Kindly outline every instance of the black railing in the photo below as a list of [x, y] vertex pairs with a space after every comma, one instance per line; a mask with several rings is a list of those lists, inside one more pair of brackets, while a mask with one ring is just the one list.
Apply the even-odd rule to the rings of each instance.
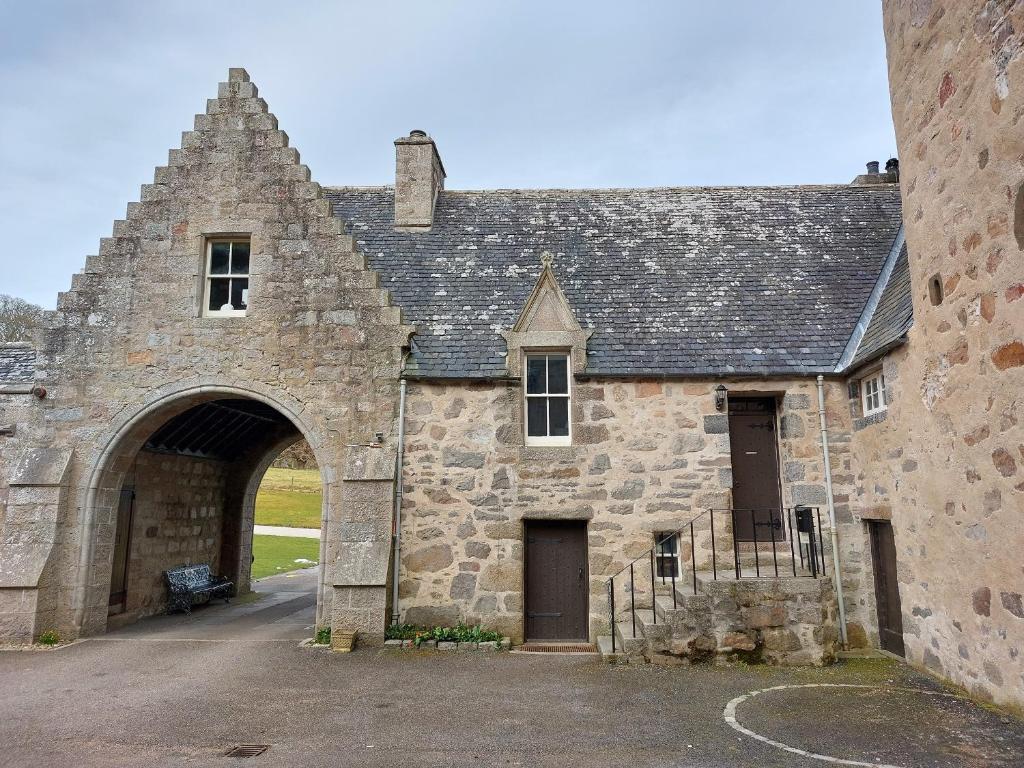
[[[607, 579], [611, 624], [612, 653], [616, 650], [615, 580], [628, 571], [632, 636], [636, 638], [636, 583], [637, 565], [648, 559], [650, 568], [652, 624], [657, 624], [656, 588], [659, 578], [663, 587], [670, 586], [673, 610], [678, 607], [677, 578], [682, 578], [681, 538], [689, 534], [690, 586], [694, 595], [699, 593], [697, 536], [699, 531], [702, 542], [707, 538], [710, 544], [710, 561], [705, 563], [703, 570], [710, 564], [710, 580], [719, 580], [718, 546], [715, 542], [727, 540], [716, 536], [716, 514], [719, 526], [726, 526], [732, 543], [733, 569], [726, 568], [725, 573], [734, 572], [735, 578], [777, 578], [790, 575], [785, 571], [791, 570], [793, 577], [818, 578], [825, 571], [825, 556], [820, 511], [817, 507], [799, 506], [788, 508], [732, 509], [707, 509], [673, 532], [657, 534], [655, 545]], [[771, 549], [771, 560], [767, 561], [768, 553], [764, 552], [765, 568], [762, 574], [762, 547]], [[753, 554], [753, 573], [748, 573], [749, 554]], [[787, 550], [791, 561], [787, 569], [784, 561]], [[781, 546], [783, 559], [781, 572], [779, 554]], [[664, 561], [661, 568], [655, 568], [659, 558]]]

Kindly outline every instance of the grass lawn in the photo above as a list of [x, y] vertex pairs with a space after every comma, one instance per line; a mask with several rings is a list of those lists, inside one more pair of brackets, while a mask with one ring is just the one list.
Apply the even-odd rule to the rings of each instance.
[[[253, 551], [254, 559], [250, 578], [255, 579], [292, 570], [311, 567], [318, 562], [320, 540], [311, 538], [257, 535], [253, 536]], [[312, 562], [294, 562], [299, 559]]]
[[316, 470], [295, 470], [272, 468], [267, 471], [256, 497], [255, 524], [312, 528], [320, 528], [322, 500], [320, 473]]

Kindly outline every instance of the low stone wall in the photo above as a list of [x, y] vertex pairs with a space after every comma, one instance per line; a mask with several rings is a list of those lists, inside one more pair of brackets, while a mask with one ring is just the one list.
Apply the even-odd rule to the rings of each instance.
[[669, 611], [660, 631], [648, 632], [649, 643], [645, 653], [649, 660], [663, 662], [673, 658], [681, 663], [720, 663], [737, 662], [820, 666], [834, 662], [839, 636], [837, 622], [838, 607], [831, 579], [781, 578], [780, 579], [712, 581], [702, 584], [702, 593], [680, 601], [676, 610]]
[[411, 639], [401, 640], [397, 639], [385, 641], [384, 645], [386, 649], [399, 650], [478, 651], [490, 651], [509, 650], [511, 646], [511, 639], [506, 637], [499, 641], [471, 642], [439, 641], [431, 640], [423, 641], [418, 645]]

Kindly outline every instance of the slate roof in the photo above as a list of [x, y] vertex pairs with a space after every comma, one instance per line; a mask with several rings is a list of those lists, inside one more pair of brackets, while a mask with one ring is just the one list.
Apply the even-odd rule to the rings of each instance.
[[899, 189], [894, 185], [835, 186], [568, 190], [441, 191], [433, 228], [429, 233], [396, 232], [393, 227], [393, 188], [327, 188], [335, 210], [417, 331], [408, 369], [411, 375], [434, 378], [484, 378], [504, 375], [504, 340], [497, 331], [513, 326], [539, 275], [542, 251], [555, 253], [554, 271], [582, 326], [595, 329], [588, 344], [588, 374], [607, 376], [687, 376], [740, 374], [801, 374], [833, 372], [890, 251], [901, 221]]
[[33, 382], [35, 373], [36, 352], [28, 343], [6, 343], [0, 345], [0, 382], [7, 383], [24, 383]]
[[898, 256], [853, 359], [848, 367], [852, 369], [872, 360], [903, 341], [913, 323], [913, 311], [908, 253], [905, 243]]

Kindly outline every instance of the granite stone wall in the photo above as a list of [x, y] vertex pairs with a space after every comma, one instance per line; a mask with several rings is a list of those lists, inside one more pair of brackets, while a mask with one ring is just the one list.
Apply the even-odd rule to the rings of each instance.
[[1024, 129], [1024, 6], [1019, 2], [954, 2], [950, 0], [887, 0], [883, 4], [893, 113], [901, 164], [901, 184], [912, 280], [915, 319], [905, 360], [900, 364], [900, 403], [860, 457], [865, 507], [890, 506], [895, 533], [908, 660], [996, 701], [1024, 706], [1024, 419], [1024, 167]]
[[136, 489], [128, 566], [126, 613], [137, 618], [162, 611], [166, 603], [166, 587], [163, 571], [185, 564], [210, 564], [215, 575], [222, 572], [220, 558], [225, 508], [225, 491], [229, 465], [222, 461], [156, 453], [144, 450], [139, 453], [126, 483]]
[[[606, 579], [653, 545], [655, 532], [675, 530], [709, 507], [730, 507], [732, 479], [727, 416], [715, 409], [713, 390], [718, 382], [578, 381], [573, 388], [573, 446], [562, 448], [524, 447], [519, 383], [411, 383], [408, 396], [405, 455], [400, 608], [404, 622], [431, 624], [478, 621], [519, 641], [523, 635], [523, 519], [576, 519], [588, 521], [591, 636], [608, 633]], [[784, 504], [826, 504], [814, 380], [725, 382], [732, 394], [774, 394], [781, 404], [779, 442]], [[848, 502], [851, 477], [845, 386], [831, 381], [828, 387], [828, 417], [833, 435], [833, 464], [841, 519], [852, 523]], [[698, 539], [698, 567], [710, 567], [710, 540]], [[843, 579], [855, 591], [861, 587], [860, 564]], [[720, 549], [730, 544], [728, 535], [717, 542]], [[684, 571], [690, 554], [684, 544]]]
[[[309, 442], [325, 478], [326, 540], [317, 621], [383, 638], [388, 544], [391, 534], [398, 382], [403, 350], [411, 332], [340, 222], [244, 70], [234, 69], [161, 168], [93, 255], [46, 319], [40, 342], [38, 368], [50, 395], [43, 403], [47, 444], [74, 449], [69, 471], [72, 517], [60, 526], [47, 558], [54, 562], [61, 586], [55, 620], [63, 637], [102, 632], [106, 621], [117, 495], [136, 453], [153, 431], [182, 410], [209, 400], [236, 397], [257, 399], [281, 411]], [[251, 242], [249, 306], [245, 317], [203, 317], [205, 244], [210, 235], [247, 235]]]

